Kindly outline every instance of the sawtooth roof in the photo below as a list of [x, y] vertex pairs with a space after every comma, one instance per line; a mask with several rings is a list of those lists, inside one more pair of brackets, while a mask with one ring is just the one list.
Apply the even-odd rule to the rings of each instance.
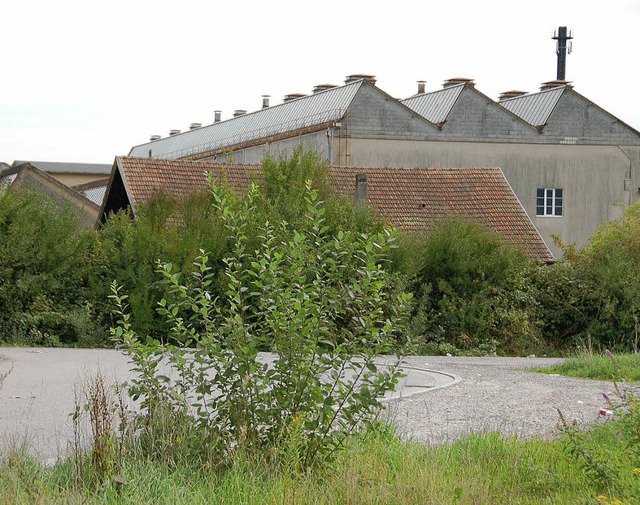
[[458, 84], [438, 90], [432, 92], [419, 94], [401, 101], [405, 105], [426, 119], [435, 124], [440, 124], [446, 121], [448, 116], [465, 86], [464, 84]]
[[528, 123], [536, 127], [543, 127], [547, 122], [550, 116], [565, 90], [564, 84], [563, 86], [552, 88], [538, 92], [523, 95], [500, 101], [499, 104]]
[[254, 140], [304, 129], [341, 119], [365, 80], [361, 79], [345, 85], [298, 98], [253, 112], [143, 144], [133, 147], [128, 155], [136, 157], [148, 157], [150, 151], [153, 158], [174, 159], [216, 150], [223, 147], [236, 145]]
[[[554, 258], [507, 182], [500, 168], [419, 169], [330, 167], [330, 179], [338, 194], [354, 197], [356, 174], [366, 174], [368, 182], [368, 202], [381, 217], [399, 229], [407, 231], [427, 231], [438, 219], [451, 214], [459, 214], [484, 223], [522, 249], [528, 257], [548, 262]], [[216, 177], [224, 176], [235, 190], [242, 194], [252, 180], [259, 179], [262, 172], [261, 165], [223, 164], [182, 160], [162, 160], [146, 158], [118, 157], [116, 161], [103, 207], [102, 213], [117, 209], [109, 207], [109, 200], [117, 201], [118, 195], [110, 195], [118, 176], [122, 179], [128, 202], [135, 211], [136, 206], [147, 201], [158, 192], [179, 198], [207, 188], [207, 174], [211, 173]]]

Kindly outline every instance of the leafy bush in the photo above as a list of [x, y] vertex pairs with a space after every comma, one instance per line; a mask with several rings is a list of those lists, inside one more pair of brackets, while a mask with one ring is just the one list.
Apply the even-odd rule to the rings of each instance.
[[637, 350], [640, 310], [640, 203], [626, 209], [621, 220], [609, 222], [599, 228], [588, 246], [581, 250], [570, 247], [565, 247], [565, 256], [560, 262], [539, 275], [537, 279], [540, 306], [539, 317], [544, 333], [549, 340], [555, 338], [566, 345], [590, 342], [601, 349], [607, 347], [625, 350]]
[[[215, 281], [215, 270], [210, 267], [206, 253], [197, 261], [196, 283], [183, 283], [184, 278], [170, 263], [161, 265], [162, 274], [178, 296], [176, 302], [160, 300], [160, 312], [170, 327], [173, 345], [137, 337], [126, 309], [126, 298], [116, 286], [113, 291], [122, 319], [120, 325], [112, 330], [119, 345], [131, 356], [140, 377], [132, 382], [131, 393], [147, 409], [143, 424], [143, 438], [150, 441], [149, 450], [162, 446], [161, 458], [205, 458], [219, 465], [236, 452], [269, 454], [294, 472], [327, 460], [355, 430], [366, 427], [381, 405], [378, 399], [395, 385], [400, 374], [398, 359], [383, 368], [373, 360], [379, 354], [395, 351], [402, 327], [402, 315], [410, 296], [391, 294], [389, 274], [381, 266], [393, 243], [393, 236], [385, 232], [371, 236], [347, 231], [330, 235], [325, 224], [325, 208], [308, 184], [302, 193], [306, 206], [296, 226], [285, 241], [275, 237], [289, 225], [261, 222], [259, 249], [248, 251], [250, 222], [255, 219], [256, 188], [252, 189], [241, 203], [214, 185], [215, 208], [231, 237], [234, 248], [224, 260], [225, 291], [218, 298], [209, 290]], [[190, 438], [182, 444], [170, 434], [161, 434], [153, 421], [158, 415], [190, 430]], [[258, 352], [267, 346], [274, 352], [271, 365], [259, 358]], [[186, 309], [192, 315], [183, 318]]]
[[91, 260], [95, 244], [93, 235], [89, 232], [81, 232], [77, 217], [71, 208], [52, 201], [42, 194], [26, 191], [17, 192], [0, 189], [0, 308], [0, 342], [25, 345], [55, 345], [72, 343], [99, 331], [93, 306], [87, 302], [89, 272], [92, 266]]
[[428, 350], [485, 354], [499, 351], [511, 354], [526, 353], [540, 345], [538, 333], [529, 311], [535, 301], [528, 277], [529, 262], [519, 251], [505, 243], [497, 234], [482, 225], [459, 216], [451, 216], [438, 223], [427, 235], [407, 237], [403, 243], [402, 255], [397, 258], [397, 268], [404, 269], [411, 277], [416, 302], [412, 316], [412, 332], [422, 340]]

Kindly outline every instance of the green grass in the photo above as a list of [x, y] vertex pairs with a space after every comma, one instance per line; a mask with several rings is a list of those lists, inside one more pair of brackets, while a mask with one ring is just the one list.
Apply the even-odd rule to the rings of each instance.
[[640, 354], [631, 353], [619, 354], [615, 354], [612, 359], [605, 355], [599, 355], [586, 353], [568, 359], [560, 365], [548, 368], [537, 369], [534, 371], [545, 373], [554, 373], [567, 376], [587, 378], [596, 380], [615, 381], [640, 382]]
[[135, 456], [124, 458], [118, 474], [127, 481], [120, 486], [111, 481], [101, 484], [87, 474], [77, 480], [73, 461], [67, 461], [51, 468], [46, 468], [25, 457], [15, 456], [0, 469], [0, 504], [61, 503], [176, 504], [218, 503], [223, 504], [455, 504], [557, 504], [596, 503], [597, 497], [602, 495], [636, 504], [639, 496], [638, 479], [624, 452], [614, 424], [595, 428], [585, 440], [588, 448], [596, 452], [606, 447], [608, 460], [615, 463], [617, 485], [599, 485], [577, 461], [569, 456], [562, 441], [524, 440], [501, 437], [497, 434], [477, 434], [448, 445], [429, 447], [413, 443], [405, 443], [389, 432], [378, 433], [366, 440], [355, 439], [330, 467], [294, 476], [284, 474], [265, 462], [239, 458], [224, 472], [197, 466], [172, 467]]

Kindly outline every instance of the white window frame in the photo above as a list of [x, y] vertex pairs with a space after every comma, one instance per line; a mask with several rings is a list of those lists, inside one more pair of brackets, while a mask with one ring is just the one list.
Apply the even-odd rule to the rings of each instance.
[[565, 197], [563, 188], [538, 188], [536, 195], [536, 217], [564, 217], [564, 197]]

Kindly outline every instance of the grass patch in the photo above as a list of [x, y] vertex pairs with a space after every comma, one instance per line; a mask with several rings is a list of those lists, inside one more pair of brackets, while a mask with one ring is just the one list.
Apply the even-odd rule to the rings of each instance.
[[616, 486], [604, 486], [591, 479], [578, 462], [568, 455], [563, 441], [525, 440], [501, 437], [497, 434], [476, 434], [454, 443], [435, 447], [403, 442], [389, 430], [378, 431], [366, 439], [355, 438], [330, 467], [318, 468], [299, 474], [289, 474], [266, 462], [239, 457], [224, 471], [193, 465], [172, 466], [131, 454], [122, 461], [119, 476], [97, 485], [94, 480], [77, 481], [72, 460], [47, 468], [23, 456], [14, 455], [0, 470], [0, 502], [5, 504], [58, 503], [178, 504], [215, 503], [279, 504], [286, 503], [315, 504], [443, 504], [492, 503], [551, 504], [596, 503], [598, 495], [634, 503], [638, 498], [638, 478], [623, 452], [614, 423], [593, 430], [585, 443], [588, 449], [605, 448], [618, 474]]
[[538, 372], [599, 380], [608, 381], [613, 381], [640, 382], [640, 354], [633, 353], [617, 354], [612, 358], [605, 355], [589, 354], [585, 353], [568, 359], [562, 364], [547, 368], [535, 369], [534, 371]]

